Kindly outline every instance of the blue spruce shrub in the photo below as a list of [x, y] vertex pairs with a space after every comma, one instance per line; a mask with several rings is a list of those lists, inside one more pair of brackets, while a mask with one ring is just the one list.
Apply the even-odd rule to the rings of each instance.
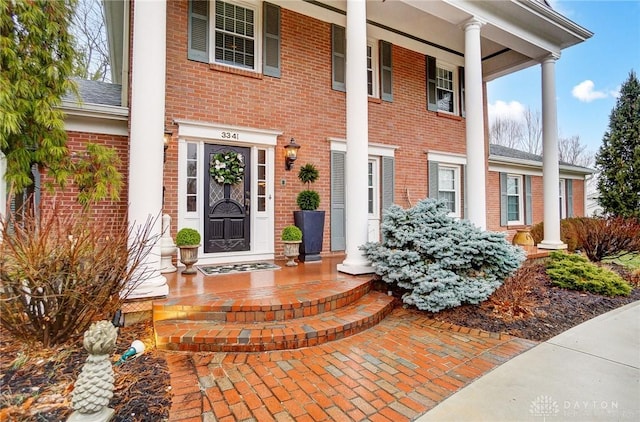
[[415, 305], [420, 310], [436, 312], [465, 303], [476, 304], [486, 300], [502, 283], [505, 279], [518, 269], [525, 259], [524, 251], [506, 241], [504, 233], [482, 231], [466, 220], [459, 220], [449, 216], [447, 207], [443, 202], [430, 199], [420, 201], [414, 208], [404, 209], [394, 204], [385, 213], [381, 226], [383, 242], [369, 242], [361, 247], [365, 255], [373, 264], [376, 272], [387, 283], [407, 290], [403, 297], [404, 304]]

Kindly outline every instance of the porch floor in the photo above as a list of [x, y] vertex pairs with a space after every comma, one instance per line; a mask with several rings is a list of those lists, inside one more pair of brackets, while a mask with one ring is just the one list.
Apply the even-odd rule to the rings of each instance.
[[336, 266], [344, 257], [326, 257], [321, 262], [301, 263], [296, 267], [285, 267], [285, 261], [278, 261], [279, 269], [206, 276], [199, 272], [192, 275], [168, 274], [170, 298], [154, 301], [152, 309], [157, 348], [166, 350], [246, 352], [291, 349], [316, 345], [349, 336], [375, 325], [393, 309], [393, 298], [383, 293], [371, 291], [372, 275], [356, 277], [337, 272]]

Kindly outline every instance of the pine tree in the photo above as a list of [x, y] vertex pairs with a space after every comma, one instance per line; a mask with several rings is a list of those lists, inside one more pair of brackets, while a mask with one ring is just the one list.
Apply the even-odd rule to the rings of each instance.
[[598, 181], [599, 201], [606, 214], [628, 217], [635, 217], [640, 218], [640, 84], [633, 69], [627, 81], [622, 85], [617, 103], [610, 116], [609, 130], [604, 134], [603, 142], [596, 157], [596, 165], [600, 173]]
[[86, 152], [71, 156], [67, 146], [67, 135], [64, 128], [64, 113], [60, 108], [64, 94], [77, 91], [71, 78], [77, 54], [74, 48], [74, 40], [70, 28], [77, 0], [0, 0], [0, 150], [6, 160], [5, 180], [11, 193], [20, 193], [33, 184], [31, 168], [35, 165], [46, 172], [54, 184], [63, 187], [68, 180], [72, 180], [80, 189], [79, 201], [85, 205], [109, 196], [115, 200], [122, 184], [120, 173], [115, 169], [119, 161], [114, 150], [98, 145], [88, 144]]

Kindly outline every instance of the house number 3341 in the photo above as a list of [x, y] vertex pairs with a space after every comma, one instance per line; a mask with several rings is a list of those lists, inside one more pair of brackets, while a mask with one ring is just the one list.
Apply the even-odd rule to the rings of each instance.
[[232, 139], [236, 140], [240, 138], [239, 137], [238, 133], [234, 132], [228, 132], [224, 131], [222, 132], [221, 133], [221, 138], [224, 139]]

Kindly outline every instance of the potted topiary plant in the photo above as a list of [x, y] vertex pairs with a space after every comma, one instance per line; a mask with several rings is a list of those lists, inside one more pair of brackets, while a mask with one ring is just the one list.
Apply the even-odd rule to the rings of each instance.
[[299, 250], [300, 246], [303, 236], [302, 232], [296, 225], [290, 225], [285, 227], [282, 231], [281, 236], [284, 246], [284, 255], [288, 260], [285, 266], [298, 266], [294, 259], [299, 255]]
[[310, 189], [310, 185], [318, 179], [319, 173], [316, 167], [309, 163], [302, 166], [298, 173], [299, 180], [307, 185], [307, 189], [300, 192], [297, 197], [297, 203], [301, 211], [294, 211], [294, 219], [295, 225], [301, 229], [303, 236], [303, 241], [300, 247], [300, 254], [299, 258], [301, 262], [312, 261], [320, 261], [323, 242], [325, 211], [317, 210], [320, 204], [320, 197], [317, 191]]
[[198, 261], [198, 249], [200, 245], [201, 237], [200, 233], [196, 230], [191, 228], [181, 228], [176, 235], [176, 245], [180, 251], [180, 262], [184, 264], [186, 268], [182, 272], [182, 274], [192, 274], [196, 273], [196, 269], [192, 267]]

